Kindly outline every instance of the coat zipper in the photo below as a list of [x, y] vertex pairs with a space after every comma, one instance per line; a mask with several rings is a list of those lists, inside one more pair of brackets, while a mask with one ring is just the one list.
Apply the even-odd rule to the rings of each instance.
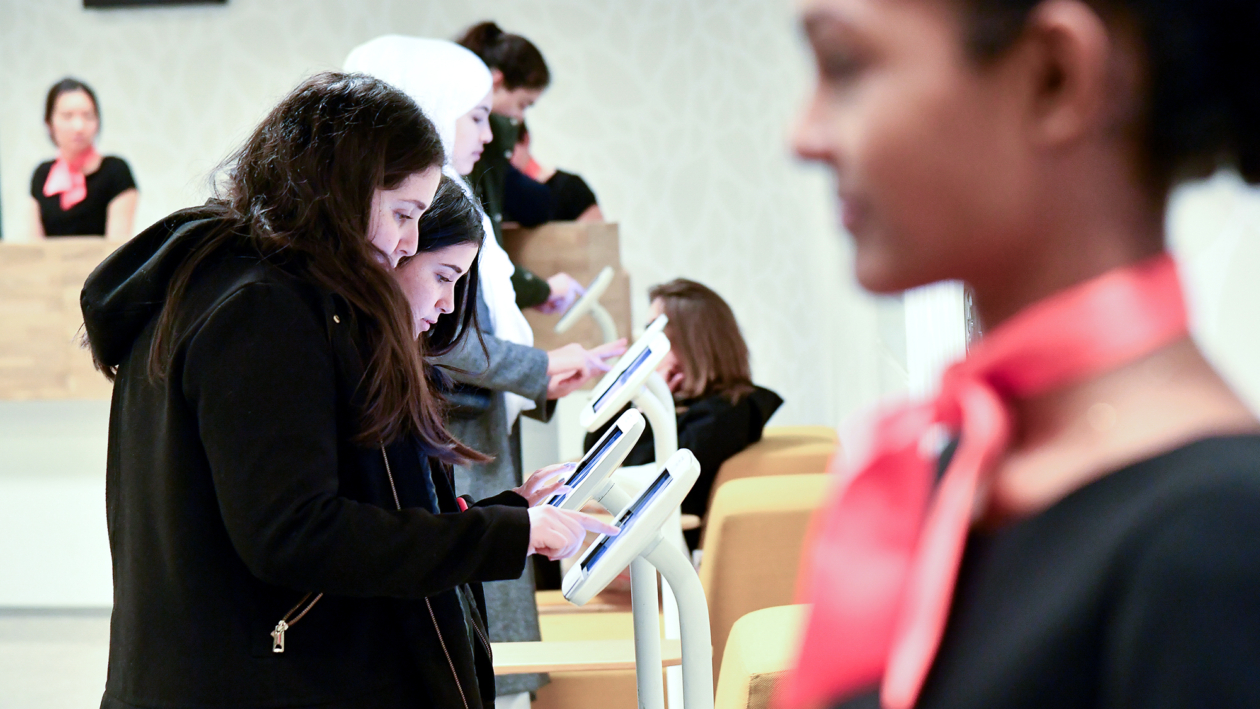
[[[464, 709], [470, 709], [467, 700], [451, 656], [445, 642], [429, 598], [425, 597], [425, 602], [441, 647], [446, 658], [461, 698]], [[381, 450], [384, 461], [388, 479], [397, 509], [402, 510], [385, 447], [381, 445]]]

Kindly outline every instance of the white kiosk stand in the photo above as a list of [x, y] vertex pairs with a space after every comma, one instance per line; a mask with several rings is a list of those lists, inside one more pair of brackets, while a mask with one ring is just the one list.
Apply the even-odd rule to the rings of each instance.
[[[652, 322], [642, 335], [595, 388], [590, 403], [580, 414], [579, 422], [586, 431], [595, 431], [628, 403], [633, 402], [652, 425], [656, 464], [660, 465], [677, 451], [677, 424], [672, 395], [664, 381], [655, 370], [671, 346], [662, 332], [669, 319], [663, 315]], [[659, 653], [655, 571], [641, 558], [631, 564], [632, 603], [635, 611], [636, 655], [651, 651], [659, 667]], [[665, 575], [663, 592], [666, 638], [681, 638], [681, 621], [678, 603], [671, 587], [670, 575]], [[668, 668], [670, 709], [682, 709], [686, 704], [684, 668]], [[686, 558], [686, 547], [681, 530], [681, 513], [676, 504], [662, 528], [665, 538]], [[638, 678], [640, 697], [659, 697], [662, 692], [658, 673], [645, 673], [640, 659]], [[610, 510], [625, 507], [609, 499], [600, 500]], [[651, 634], [653, 648], [643, 647], [640, 638]], [[695, 569], [688, 563], [692, 576]], [[650, 618], [647, 607], [650, 602]]]
[[606, 309], [599, 303], [599, 299], [611, 284], [614, 278], [614, 269], [606, 265], [587, 288], [585, 292], [564, 314], [555, 326], [554, 331], [558, 334], [566, 332], [585, 315], [589, 314], [598, 325], [604, 343], [609, 343], [618, 339], [615, 323]]
[[[617, 536], [600, 535], [563, 579], [563, 595], [571, 602], [581, 606], [605, 588], [627, 564], [631, 565], [633, 579], [641, 578], [637, 564], [649, 564], [663, 574], [680, 609], [681, 631], [683, 700], [687, 709], [713, 709], [714, 695], [712, 664], [711, 630], [706, 599], [697, 574], [683, 551], [665, 539], [662, 530], [696, 481], [700, 470], [699, 464], [690, 451], [684, 449], [676, 452], [662, 467], [656, 478], [619, 512], [614, 523], [621, 530]], [[646, 628], [641, 622], [639, 586], [634, 586], [636, 663], [640, 708], [661, 709], [663, 705], [659, 635], [655, 609], [654, 572], [651, 577], [651, 616]]]

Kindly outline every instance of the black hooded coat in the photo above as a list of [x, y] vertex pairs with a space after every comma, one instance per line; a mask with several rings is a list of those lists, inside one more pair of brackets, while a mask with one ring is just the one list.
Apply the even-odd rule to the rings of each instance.
[[[109, 256], [87, 279], [81, 300], [87, 333], [98, 361], [117, 367], [109, 430], [106, 505], [115, 584], [105, 709], [176, 707], [445, 707], [475, 709], [494, 705], [493, 675], [478, 582], [520, 577], [527, 558], [529, 525], [525, 499], [510, 491], [460, 511], [449, 468], [425, 454], [423, 442], [407, 438], [381, 448], [353, 444], [363, 367], [356, 336], [356, 315], [346, 301], [243, 249], [226, 249], [199, 269], [178, 309], [169, 375], [156, 383], [147, 376], [148, 352], [171, 278], [195, 244], [226, 224], [220, 211], [207, 207], [176, 212]], [[272, 632], [288, 616], [283, 652], [275, 652]], [[293, 618], [320, 593], [325, 595], [298, 621]]]

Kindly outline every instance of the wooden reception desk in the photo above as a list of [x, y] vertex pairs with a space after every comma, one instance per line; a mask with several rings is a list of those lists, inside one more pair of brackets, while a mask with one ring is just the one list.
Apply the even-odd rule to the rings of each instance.
[[[629, 276], [621, 266], [618, 227], [616, 223], [566, 222], [553, 222], [531, 229], [504, 227], [503, 232], [504, 248], [515, 263], [545, 279], [558, 272], [566, 272], [582, 284], [589, 284], [605, 266], [613, 266], [615, 273], [614, 281], [599, 301], [612, 317], [620, 336], [630, 336], [631, 309]], [[544, 315], [531, 307], [523, 310], [534, 331], [535, 346], [547, 351], [576, 341], [589, 348], [602, 343], [598, 327], [591, 318], [585, 317], [565, 334], [555, 334], [554, 329], [560, 315]]]
[[[92, 367], [90, 354], [80, 347], [82, 320], [79, 304], [80, 289], [88, 274], [123, 242], [78, 236], [31, 243], [0, 243], [0, 366], [0, 400], [69, 399], [109, 399], [112, 385]], [[582, 283], [590, 283], [604, 266], [614, 266], [616, 278], [600, 302], [611, 313], [620, 335], [629, 335], [630, 315], [629, 277], [620, 266], [617, 224], [558, 222], [531, 229], [505, 228], [504, 241], [511, 258], [544, 278], [564, 270]], [[533, 309], [525, 309], [539, 348], [550, 349], [575, 341], [590, 347], [600, 343], [598, 328], [590, 318], [583, 318], [573, 329], [561, 336], [552, 331], [560, 316], [542, 314]]]
[[109, 399], [112, 386], [92, 365], [90, 355], [80, 345], [82, 319], [78, 300], [84, 280], [99, 263], [123, 242], [87, 237], [74, 237], [31, 243], [0, 243], [0, 347], [0, 400], [67, 399]]

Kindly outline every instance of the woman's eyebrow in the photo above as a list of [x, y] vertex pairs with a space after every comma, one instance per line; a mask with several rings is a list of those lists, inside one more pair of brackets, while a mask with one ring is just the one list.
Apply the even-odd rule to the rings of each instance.
[[453, 270], [457, 274], [463, 274], [463, 269], [456, 265], [443, 263], [441, 266], [449, 268]]

